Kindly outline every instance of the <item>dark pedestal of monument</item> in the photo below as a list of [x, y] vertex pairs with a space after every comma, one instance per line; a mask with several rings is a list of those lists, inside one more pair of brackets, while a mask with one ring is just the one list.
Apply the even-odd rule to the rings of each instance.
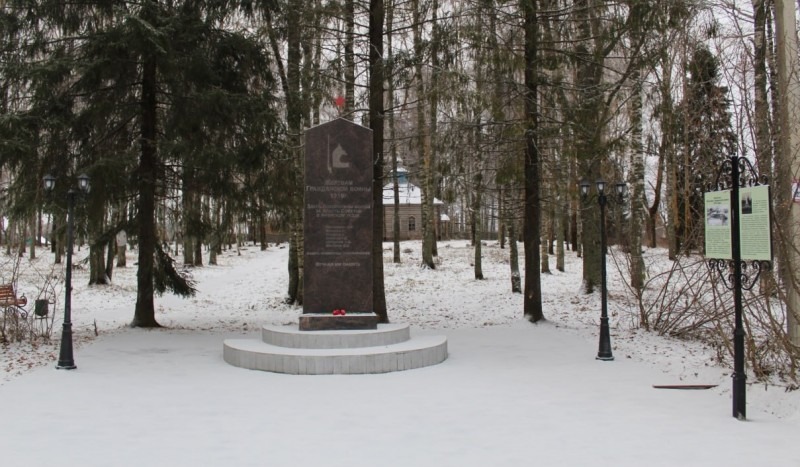
[[310, 313], [301, 315], [298, 328], [302, 331], [343, 330], [373, 330], [377, 329], [378, 321], [377, 315], [373, 313], [358, 313], [336, 316], [329, 314], [321, 314]]

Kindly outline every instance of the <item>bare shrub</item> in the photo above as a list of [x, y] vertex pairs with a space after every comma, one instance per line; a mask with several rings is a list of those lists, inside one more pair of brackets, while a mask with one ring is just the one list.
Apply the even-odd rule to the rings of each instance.
[[[34, 262], [27, 262], [24, 268], [21, 268], [22, 257], [16, 254], [4, 257], [1, 269], [3, 273], [0, 282], [12, 284], [17, 293], [22, 293], [17, 286], [21, 281], [27, 284], [36, 284], [36, 293], [26, 290], [28, 302], [24, 308], [9, 307], [1, 310], [2, 316], [0, 322], [0, 342], [21, 342], [27, 340], [33, 341], [39, 338], [49, 340], [52, 335], [54, 321], [60, 286], [64, 282], [63, 274], [57, 272], [57, 264], [52, 264], [46, 269], [39, 269]], [[47, 302], [48, 313], [44, 316], [37, 316], [34, 312], [35, 304], [39, 299]]]
[[[699, 254], [679, 255], [673, 262], [653, 261], [648, 265], [648, 278], [639, 300], [638, 326], [661, 334], [679, 338], [699, 340], [713, 346], [720, 362], [733, 361], [733, 335], [735, 316], [733, 292], [717, 270], [710, 268], [706, 258]], [[760, 379], [775, 376], [797, 382], [799, 350], [791, 345], [787, 334], [785, 297], [782, 288], [775, 282], [774, 275], [767, 270], [751, 290], [743, 290], [743, 323], [746, 336], [745, 341], [746, 359], [755, 376]]]

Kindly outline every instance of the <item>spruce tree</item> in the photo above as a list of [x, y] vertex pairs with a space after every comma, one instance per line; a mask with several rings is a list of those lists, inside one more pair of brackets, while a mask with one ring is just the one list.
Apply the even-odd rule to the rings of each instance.
[[[195, 167], [202, 183], [218, 192], [235, 192], [236, 178], [231, 175], [255, 164], [263, 168], [278, 130], [272, 99], [273, 86], [267, 51], [247, 25], [253, 11], [234, 1], [131, 2], [125, 1], [91, 1], [75, 3], [12, 0], [6, 3], [3, 19], [4, 33], [17, 41], [11, 60], [3, 63], [3, 75], [14, 74], [18, 92], [29, 94], [16, 109], [15, 119], [36, 124], [23, 138], [26, 148], [43, 159], [42, 165], [66, 174], [85, 170], [102, 189], [90, 202], [89, 222], [100, 226], [110, 203], [135, 197], [136, 240], [138, 247], [137, 298], [132, 326], [157, 327], [152, 296], [168, 289], [187, 296], [194, 292], [191, 281], [177, 272], [158, 238], [155, 212], [172, 186], [179, 184], [183, 166]], [[107, 241], [108, 233], [98, 236], [94, 243]], [[113, 234], [123, 226], [112, 226]]]

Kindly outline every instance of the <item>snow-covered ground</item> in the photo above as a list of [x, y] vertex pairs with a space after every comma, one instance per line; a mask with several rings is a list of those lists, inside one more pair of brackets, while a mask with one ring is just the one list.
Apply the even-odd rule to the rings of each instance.
[[[491, 241], [484, 249], [484, 281], [475, 281], [470, 263], [473, 253], [464, 240], [441, 243], [438, 270], [419, 268], [419, 242], [403, 243], [403, 264], [391, 264], [390, 244], [385, 252], [386, 293], [391, 321], [411, 323], [413, 335], [446, 334], [451, 355], [443, 364], [416, 370], [376, 375], [295, 376], [243, 370], [222, 361], [222, 341], [229, 337], [257, 337], [261, 324], [296, 325], [300, 309], [285, 304], [287, 249], [283, 244], [262, 251], [254, 246], [220, 255], [219, 265], [193, 269], [199, 292], [190, 300], [167, 295], [156, 299], [157, 317], [164, 330], [128, 329], [135, 300], [135, 256], [129, 256], [129, 268], [115, 270], [113, 286], [88, 287], [86, 270], [77, 270], [73, 277], [73, 319], [76, 336], [76, 370], [54, 370], [63, 304], [63, 270], [51, 271], [52, 256], [40, 250], [36, 261], [21, 261], [19, 291], [32, 299], [47, 277], [56, 276], [57, 307], [53, 342], [0, 346], [0, 458], [3, 466], [264, 466], [515, 466], [519, 465], [688, 466], [800, 465], [800, 391], [787, 392], [782, 386], [748, 385], [748, 422], [740, 422], [731, 417], [730, 368], [717, 366], [717, 357], [701, 344], [664, 338], [629, 328], [634, 308], [610, 259], [609, 294], [614, 362], [595, 361], [600, 304], [598, 295], [582, 295], [580, 260], [567, 252], [566, 272], [543, 276], [545, 323], [533, 325], [522, 318], [522, 295], [511, 293], [507, 253]], [[669, 390], [652, 388], [662, 384], [717, 384], [710, 390]], [[2, 255], [3, 275], [11, 274], [12, 259]]]

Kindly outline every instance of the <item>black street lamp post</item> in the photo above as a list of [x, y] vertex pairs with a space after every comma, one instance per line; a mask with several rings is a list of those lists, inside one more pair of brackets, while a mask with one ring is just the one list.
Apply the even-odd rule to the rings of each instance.
[[[74, 206], [76, 197], [79, 193], [86, 194], [90, 191], [89, 177], [83, 174], [78, 177], [78, 186], [79, 192], [72, 188], [67, 191], [67, 243], [66, 262], [65, 285], [65, 300], [64, 319], [62, 331], [59, 360], [56, 369], [76, 369], [73, 354], [73, 345], [71, 315], [71, 300], [72, 288], [71, 284], [72, 264], [72, 253], [74, 242]], [[43, 180], [45, 189], [49, 194], [54, 188], [56, 179], [51, 175], [46, 175]]]
[[[601, 360], [608, 361], [615, 360], [612, 352], [607, 305], [607, 283], [606, 260], [606, 236], [605, 215], [606, 207], [608, 200], [605, 190], [606, 184], [605, 180], [600, 179], [595, 182], [597, 193], [597, 198], [600, 209], [600, 235], [601, 265], [601, 310], [599, 344], [598, 353], [596, 359]], [[615, 185], [617, 197], [617, 202], [623, 202], [626, 193], [627, 187], [624, 183], [618, 183]], [[582, 180], [580, 184], [581, 195], [583, 200], [587, 202], [589, 195], [590, 183], [586, 180]]]

